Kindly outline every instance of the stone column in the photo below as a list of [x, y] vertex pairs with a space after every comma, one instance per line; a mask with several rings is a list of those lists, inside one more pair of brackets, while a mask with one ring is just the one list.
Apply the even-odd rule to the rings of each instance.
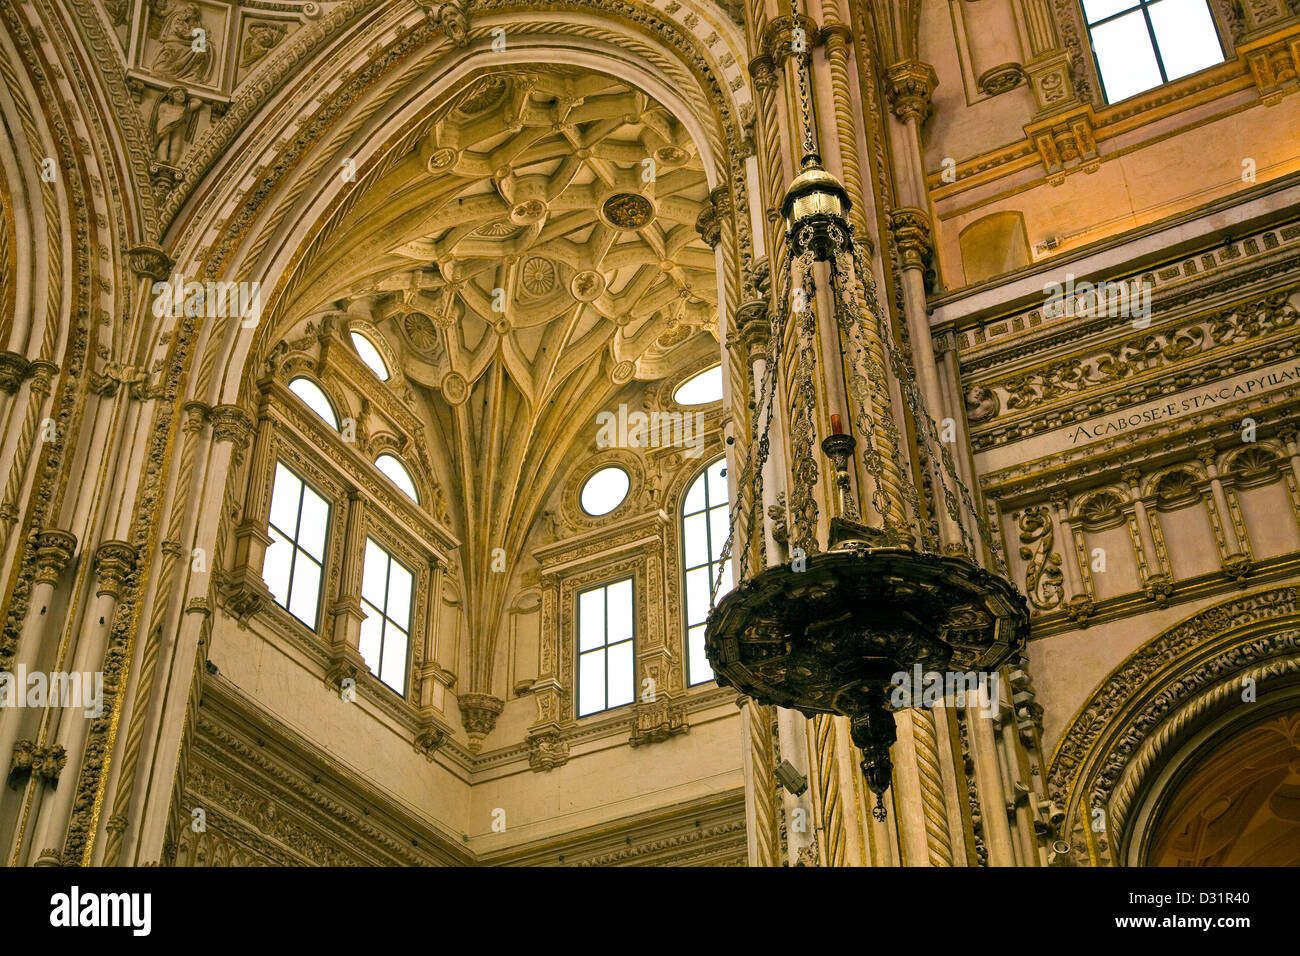
[[1222, 483], [1216, 461], [1216, 453], [1214, 447], [1203, 447], [1197, 451], [1197, 456], [1204, 465], [1210, 483], [1211, 495], [1210, 509], [1212, 522], [1218, 535], [1221, 548], [1221, 564], [1225, 574], [1235, 578], [1245, 577], [1249, 572], [1251, 561], [1244, 551]]
[[1173, 586], [1154, 537], [1146, 504], [1143, 500], [1140, 487], [1140, 471], [1131, 467], [1122, 473], [1122, 478], [1128, 485], [1133, 505], [1131, 530], [1135, 535], [1135, 541], [1140, 547], [1139, 559], [1143, 588], [1148, 597], [1160, 604], [1165, 603], [1172, 594]]

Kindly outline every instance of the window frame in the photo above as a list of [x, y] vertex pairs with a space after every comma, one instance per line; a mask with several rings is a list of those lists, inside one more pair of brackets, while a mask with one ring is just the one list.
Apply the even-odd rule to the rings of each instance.
[[[273, 459], [265, 520], [268, 537], [273, 529], [289, 543], [291, 556], [286, 601], [284, 605], [272, 594], [274, 604], [316, 634], [320, 634], [322, 612], [325, 602], [325, 588], [330, 557], [330, 539], [335, 521], [336, 508], [334, 502], [277, 451]], [[303, 499], [308, 488], [325, 503], [328, 515], [323, 537], [322, 554], [318, 561], [320, 573], [315, 600], [315, 622], [304, 621], [288, 605], [292, 603], [294, 573], [297, 563], [297, 553], [301, 550], [313, 560], [317, 560], [297, 543], [301, 528]], [[281, 466], [298, 480], [302, 487], [298, 501], [296, 522], [298, 526], [292, 536], [272, 523], [272, 514], [277, 472]], [[265, 580], [265, 555], [262, 575]], [[271, 550], [268, 544], [267, 553]]]
[[[709, 515], [719, 507], [725, 507], [729, 529], [731, 522], [731, 487], [727, 481], [727, 498], [723, 505], [709, 505], [707, 472], [721, 461], [725, 472], [729, 464], [726, 455], [720, 455], [704, 465], [690, 477], [683, 487], [677, 514], [680, 540], [679, 545], [681, 568], [680, 582], [681, 594], [684, 683], [687, 690], [707, 684], [717, 679], [710, 663], [710, 678], [692, 683], [691, 676], [690, 632], [693, 627], [704, 625], [715, 604], [713, 598], [713, 567], [721, 568], [727, 562], [712, 559], [712, 529]], [[700, 568], [709, 568], [710, 605], [704, 620], [692, 625], [687, 582], [689, 573]], [[686, 518], [701, 514], [705, 516], [705, 546], [708, 559], [705, 563], [688, 567]], [[704, 482], [704, 508], [689, 515], [685, 511], [688, 497], [695, 483]]]
[[[580, 720], [605, 714], [621, 708], [635, 705], [637, 701], [638, 671], [637, 648], [637, 590], [635, 573], [626, 573], [599, 583], [574, 589], [575, 624], [573, 634], [573, 664], [574, 668], [573, 711], [575, 719]], [[632, 666], [631, 699], [623, 703], [609, 705], [609, 654], [610, 648], [631, 643]], [[582, 656], [598, 652], [604, 654], [604, 707], [585, 713], [580, 712], [582, 696]], [[595, 591], [603, 591], [605, 595], [603, 611], [604, 628], [603, 643], [586, 651], [582, 651], [581, 614], [581, 597]], [[609, 644], [609, 589], [624, 582], [629, 584], [631, 637]]]
[[419, 570], [408, 566], [388, 543], [368, 530], [365, 537], [367, 545], [372, 544], [387, 558], [385, 573], [385, 607], [380, 609], [367, 599], [364, 593], [365, 567], [365, 550], [361, 559], [360, 580], [357, 595], [358, 602], [369, 618], [369, 611], [374, 610], [382, 623], [379, 652], [379, 664], [381, 671], [383, 666], [385, 637], [389, 624], [400, 631], [396, 621], [388, 616], [388, 596], [391, 583], [392, 564], [396, 564], [410, 575], [411, 585], [407, 611], [408, 627], [405, 632], [406, 648], [402, 667], [403, 687], [400, 691], [385, 680], [379, 671], [370, 669], [369, 673], [374, 679], [403, 700], [409, 700], [412, 681], [412, 666], [416, 628], [421, 623], [417, 614], [417, 590], [422, 584]]
[[[1098, 80], [1103, 105], [1112, 106], [1149, 93], [1175, 82], [1187, 79], [1203, 71], [1199, 70], [1172, 80], [1168, 76], [1148, 8], [1161, 0], [1133, 0], [1133, 5], [1094, 22], [1089, 22], [1089, 16], [1082, 0], [1078, 0], [1078, 9], [1088, 42], [1088, 47], [1094, 70]], [[1113, 101], [1108, 97], [1106, 79], [1100, 65], [1093, 36], [1093, 29], [1131, 14], [1137, 10], [1141, 11], [1161, 81], [1156, 86]], [[1218, 63], [1208, 65], [1202, 69], [1211, 69], [1227, 62], [1229, 51], [1224, 39], [1223, 29], [1215, 12], [1215, 4], [1210, 0], [1204, 0], [1221, 54], [1221, 59]]]

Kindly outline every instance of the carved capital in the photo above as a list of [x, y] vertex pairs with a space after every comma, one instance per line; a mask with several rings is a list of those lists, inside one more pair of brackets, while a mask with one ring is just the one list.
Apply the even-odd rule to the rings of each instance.
[[242, 451], [246, 446], [255, 426], [254, 418], [248, 411], [237, 405], [226, 404], [215, 406], [210, 413], [214, 440], [218, 442], [231, 442], [237, 451]]
[[1217, 462], [1217, 453], [1214, 447], [1210, 446], [1204, 446], [1196, 449], [1196, 457], [1210, 472], [1210, 476], [1214, 477], [1217, 473], [1216, 460]]
[[1224, 574], [1232, 580], [1241, 582], [1253, 572], [1254, 564], [1247, 555], [1236, 554], [1224, 559], [1221, 566]]
[[166, 281], [170, 276], [174, 263], [162, 248], [152, 243], [144, 243], [129, 249], [127, 255], [129, 268], [138, 277], [151, 279], [155, 281]]
[[137, 552], [135, 547], [124, 541], [111, 540], [103, 542], [95, 552], [94, 567], [97, 578], [96, 596], [108, 596], [115, 600], [120, 600], [127, 578], [135, 566]]
[[749, 64], [749, 71], [755, 88], [761, 92], [769, 92], [775, 88], [777, 81], [775, 66], [770, 56], [761, 54], [752, 59]]
[[852, 36], [851, 28], [846, 24], [838, 22], [833, 22], [821, 27], [820, 39], [825, 46], [828, 57], [845, 56], [851, 44]]
[[10, 351], [2, 351], [0, 355], [0, 389], [11, 395], [16, 393], [27, 373], [30, 364], [24, 355]]
[[1136, 489], [1140, 485], [1141, 470], [1135, 467], [1127, 467], [1121, 471], [1121, 477], [1123, 481], [1129, 485], [1131, 489]]
[[932, 230], [928, 215], [922, 209], [911, 207], [902, 207], [890, 212], [888, 226], [901, 255], [903, 269], [928, 269], [933, 256]]
[[468, 747], [471, 753], [478, 753], [486, 736], [491, 733], [504, 706], [503, 701], [491, 695], [478, 693], [467, 693], [458, 696], [457, 700], [463, 725], [469, 737]]
[[1166, 607], [1174, 592], [1174, 585], [1164, 574], [1155, 574], [1148, 577], [1144, 583], [1143, 590], [1147, 598], [1152, 601], [1159, 607]]
[[74, 534], [61, 530], [49, 529], [38, 534], [36, 541], [37, 583], [54, 584], [59, 576], [71, 561], [76, 547], [77, 540]]
[[756, 299], [745, 302], [738, 308], [736, 318], [736, 332], [737, 340], [745, 350], [746, 361], [751, 364], [760, 356], [765, 355], [770, 340], [771, 328], [767, 300]]
[[695, 229], [703, 241], [712, 248], [716, 248], [721, 238], [721, 222], [715, 208], [710, 205], [703, 207], [695, 223]]
[[760, 39], [760, 48], [762, 53], [771, 58], [775, 65], [780, 66], [791, 56], [807, 59], [811, 51], [820, 41], [820, 32], [814, 20], [805, 14], [797, 14], [793, 16], [782, 16], [770, 20], [764, 30]]
[[886, 71], [886, 92], [892, 113], [903, 122], [915, 118], [919, 124], [928, 117], [931, 109], [933, 92], [938, 84], [937, 74], [930, 65], [917, 60], [905, 60], [895, 64]]
[[558, 732], [550, 731], [538, 734], [530, 735], [528, 739], [530, 768], [535, 772], [547, 771], [563, 765], [568, 761], [570, 754], [568, 742], [562, 738]]
[[211, 414], [212, 409], [204, 403], [197, 401], [190, 401], [183, 406], [186, 414], [182, 429], [191, 434], [200, 430]]
[[237, 621], [241, 628], [246, 628], [249, 619], [274, 602], [274, 598], [260, 575], [245, 566], [225, 574], [218, 590], [218, 598], [220, 603]]
[[450, 737], [450, 730], [436, 721], [428, 721], [417, 733], [413, 742], [414, 750], [432, 762], [435, 753], [445, 744]]
[[27, 373], [31, 380], [30, 389], [32, 393], [44, 396], [49, 394], [54, 377], [59, 369], [52, 363], [41, 360], [37, 360], [30, 363]]

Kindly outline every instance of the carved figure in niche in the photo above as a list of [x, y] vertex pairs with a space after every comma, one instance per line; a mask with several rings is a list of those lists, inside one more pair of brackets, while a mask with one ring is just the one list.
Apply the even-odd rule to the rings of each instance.
[[252, 66], [265, 57], [268, 52], [278, 45], [287, 33], [287, 26], [282, 24], [255, 23], [250, 25], [242, 46], [241, 67]]
[[199, 7], [194, 3], [185, 3], [169, 10], [157, 37], [161, 48], [155, 57], [152, 67], [155, 72], [166, 77], [204, 82], [210, 73], [213, 61], [213, 51], [209, 32], [204, 25]]
[[982, 386], [975, 386], [968, 390], [965, 399], [969, 422], [979, 422], [996, 415], [1000, 412], [1000, 404], [997, 394], [990, 389]]
[[191, 97], [184, 88], [174, 87], [162, 95], [155, 104], [152, 114], [150, 127], [155, 159], [162, 163], [178, 165], [185, 148], [192, 138], [196, 128], [202, 103], [197, 97]]

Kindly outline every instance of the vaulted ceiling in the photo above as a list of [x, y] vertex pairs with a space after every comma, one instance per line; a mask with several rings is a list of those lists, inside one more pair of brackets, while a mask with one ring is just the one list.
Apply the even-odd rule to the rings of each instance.
[[330, 307], [369, 317], [399, 353], [406, 378], [420, 387], [435, 425], [431, 455], [464, 548], [462, 558], [471, 628], [489, 660], [510, 576], [490, 571], [498, 547], [513, 567], [549, 494], [577, 450], [594, 447], [596, 412], [615, 406], [624, 390], [677, 373], [718, 352], [715, 256], [695, 228], [710, 191], [693, 143], [668, 110], [616, 78], [571, 68], [554, 67], [479, 76], [430, 117], [399, 135], [386, 155], [357, 176], [356, 186], [317, 231], [286, 294], [288, 314], [304, 315]]

